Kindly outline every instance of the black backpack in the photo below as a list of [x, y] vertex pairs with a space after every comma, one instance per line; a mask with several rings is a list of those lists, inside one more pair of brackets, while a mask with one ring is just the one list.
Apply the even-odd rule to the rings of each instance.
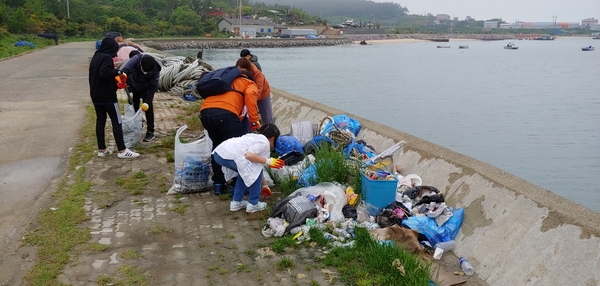
[[235, 91], [239, 93], [243, 96], [244, 94], [240, 91], [233, 89], [232, 84], [235, 79], [241, 76], [241, 72], [238, 68], [234, 66], [230, 66], [212, 71], [206, 74], [200, 79], [196, 85], [197, 90], [199, 95], [204, 99], [211, 96], [218, 95], [222, 94], [228, 91]]

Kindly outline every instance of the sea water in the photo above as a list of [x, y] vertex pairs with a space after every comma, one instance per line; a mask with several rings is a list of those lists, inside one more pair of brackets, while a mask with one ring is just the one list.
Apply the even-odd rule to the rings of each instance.
[[[360, 116], [408, 133], [495, 166], [600, 213], [600, 51], [583, 52], [581, 46], [600, 45], [600, 41], [589, 38], [560, 38], [554, 41], [514, 41], [519, 50], [502, 49], [509, 41], [451, 41], [449, 50], [435, 48], [439, 43], [431, 42], [291, 48], [270, 48], [250, 49], [258, 57], [264, 73], [272, 86], [289, 92]], [[204, 50], [203, 59], [215, 67], [234, 65], [239, 56], [240, 50]], [[196, 50], [168, 51], [180, 55], [196, 55]], [[457, 49], [459, 45], [469, 45], [468, 49]]]

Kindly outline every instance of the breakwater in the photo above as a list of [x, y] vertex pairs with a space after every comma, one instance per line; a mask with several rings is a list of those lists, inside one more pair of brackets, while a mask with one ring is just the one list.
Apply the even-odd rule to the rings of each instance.
[[402, 39], [433, 40], [432, 41], [443, 39], [463, 39], [486, 40], [494, 40], [515, 39], [514, 35], [465, 34], [353, 34], [317, 39], [295, 38], [288, 39], [276, 38], [231, 39], [192, 38], [149, 39], [130, 39], [134, 42], [158, 50], [191, 49], [227, 49], [250, 48], [275, 48], [298, 47], [328, 46], [350, 44], [357, 41], [387, 40]]
[[180, 39], [158, 40], [154, 39], [144, 40], [137, 40], [134, 42], [140, 42], [145, 46], [158, 50], [191, 49], [225, 49], [248, 48], [274, 48], [297, 47], [320, 46], [328, 46], [348, 44], [353, 42], [346, 38], [303, 39], [264, 39]]

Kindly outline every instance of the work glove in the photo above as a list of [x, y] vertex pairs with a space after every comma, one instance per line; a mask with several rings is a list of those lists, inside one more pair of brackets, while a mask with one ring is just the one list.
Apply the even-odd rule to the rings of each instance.
[[267, 198], [267, 197], [271, 196], [272, 192], [268, 185], [264, 184], [266, 185], [262, 185], [261, 192], [261, 193], [263, 197], [263, 198]]
[[120, 71], [119, 72], [117, 76], [115, 76], [115, 81], [116, 79], [118, 89], [123, 89], [127, 87], [127, 82], [126, 84], [127, 79], [127, 75], [124, 73]]
[[254, 122], [250, 124], [250, 127], [251, 131], [257, 131], [260, 127], [260, 123], [258, 122]]
[[278, 158], [268, 158], [266, 161], [265, 165], [271, 168], [278, 169], [283, 168], [281, 167], [285, 166], [285, 162], [282, 160]]

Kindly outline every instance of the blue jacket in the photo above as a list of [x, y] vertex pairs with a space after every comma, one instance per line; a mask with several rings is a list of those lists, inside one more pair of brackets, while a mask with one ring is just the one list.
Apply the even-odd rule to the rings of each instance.
[[141, 69], [140, 64], [143, 54], [138, 54], [128, 60], [125, 64], [120, 70], [127, 74], [127, 84], [135, 90], [140, 91], [144, 96], [148, 93], [153, 93], [157, 91], [158, 87], [159, 78], [161, 70], [161, 66], [157, 63], [154, 67], [152, 71], [150, 71], [146, 74], [143, 73]]

